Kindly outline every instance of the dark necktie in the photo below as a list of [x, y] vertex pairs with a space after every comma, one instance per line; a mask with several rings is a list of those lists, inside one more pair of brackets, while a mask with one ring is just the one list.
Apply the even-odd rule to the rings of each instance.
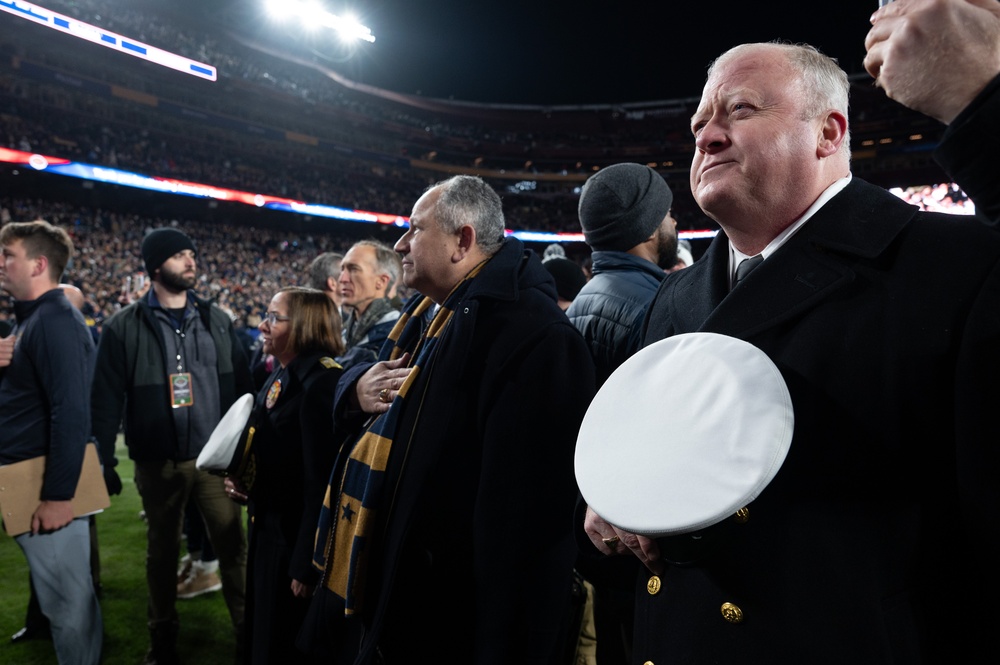
[[735, 276], [734, 287], [739, 283], [765, 259], [762, 255], [756, 255], [756, 256], [745, 259], [738, 265]]

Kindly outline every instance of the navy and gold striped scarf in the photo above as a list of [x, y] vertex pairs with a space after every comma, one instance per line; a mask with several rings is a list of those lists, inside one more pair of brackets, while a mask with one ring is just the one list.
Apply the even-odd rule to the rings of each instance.
[[367, 563], [380, 509], [387, 505], [385, 483], [390, 453], [394, 445], [405, 447], [418, 422], [414, 418], [409, 432], [400, 432], [401, 415], [408, 404], [415, 400], [419, 402], [425, 392], [423, 376], [427, 375], [436, 357], [439, 342], [452, 319], [454, 308], [464, 295], [471, 281], [485, 265], [485, 261], [478, 265], [452, 290], [424, 331], [423, 326], [424, 314], [435, 304], [426, 296], [405, 309], [389, 335], [393, 345], [388, 359], [396, 359], [411, 352], [410, 366], [412, 370], [402, 385], [388, 411], [375, 418], [350, 449], [346, 462], [338, 460], [327, 489], [317, 531], [313, 563], [322, 573], [322, 584], [343, 601], [345, 615], [350, 616], [360, 611]]

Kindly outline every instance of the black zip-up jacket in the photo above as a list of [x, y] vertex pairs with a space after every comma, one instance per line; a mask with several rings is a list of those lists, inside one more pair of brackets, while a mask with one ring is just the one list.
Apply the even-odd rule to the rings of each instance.
[[[92, 425], [104, 462], [114, 459], [115, 439], [124, 416], [126, 443], [132, 460], [183, 460], [177, 445], [178, 439], [171, 410], [168, 373], [165, 363], [165, 342], [160, 325], [149, 303], [147, 295], [106, 320], [99, 345], [92, 394]], [[248, 362], [228, 316], [218, 307], [189, 293], [189, 299], [209, 332], [216, 347], [221, 410], [223, 414], [238, 397], [253, 390]]]

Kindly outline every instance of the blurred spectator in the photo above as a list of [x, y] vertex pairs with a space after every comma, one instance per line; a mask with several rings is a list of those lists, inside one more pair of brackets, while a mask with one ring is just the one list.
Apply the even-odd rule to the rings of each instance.
[[371, 240], [363, 240], [354, 244], [344, 256], [338, 281], [344, 309], [348, 313], [343, 325], [343, 334], [346, 352], [338, 361], [346, 370], [358, 363], [374, 361], [399, 317], [399, 310], [386, 295], [395, 272], [398, 280], [398, 256], [394, 250], [383, 243]]
[[[616, 368], [638, 349], [640, 332], [646, 309], [665, 275], [664, 269], [671, 267], [677, 259], [676, 223], [670, 213], [674, 194], [661, 176], [650, 167], [633, 163], [623, 163], [606, 167], [587, 180], [581, 195], [579, 209], [580, 224], [592, 252], [594, 276], [583, 288], [566, 313], [586, 340], [597, 369], [598, 388], [602, 385]], [[603, 664], [628, 665], [631, 651], [634, 593], [632, 583], [639, 565], [635, 561], [584, 555], [578, 557], [577, 567], [594, 589], [594, 617], [597, 635], [597, 661]]]
[[677, 251], [677, 259], [674, 265], [666, 272], [674, 272], [688, 267], [694, 263], [694, 259], [691, 250], [690, 243], [686, 240], [678, 240]]
[[555, 281], [559, 307], [564, 311], [568, 309], [577, 295], [587, 282], [586, 277], [579, 265], [569, 259], [557, 257], [551, 257], [543, 261], [543, 265]]
[[341, 311], [343, 299], [339, 287], [339, 280], [343, 255], [337, 252], [325, 252], [317, 256], [308, 266], [308, 287], [323, 291], [334, 303], [339, 314]]

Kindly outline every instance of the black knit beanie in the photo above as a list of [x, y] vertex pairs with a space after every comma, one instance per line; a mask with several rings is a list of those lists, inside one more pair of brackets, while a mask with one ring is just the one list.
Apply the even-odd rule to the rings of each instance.
[[586, 241], [593, 250], [626, 251], [648, 239], [660, 225], [671, 208], [673, 196], [669, 187], [661, 176], [649, 166], [631, 163], [621, 163], [604, 168], [588, 179], [582, 190], [579, 205], [579, 217]]
[[147, 273], [152, 276], [153, 272], [162, 266], [165, 261], [182, 250], [189, 249], [196, 252], [193, 241], [185, 234], [173, 228], [158, 228], [149, 232], [143, 240], [141, 250]]

